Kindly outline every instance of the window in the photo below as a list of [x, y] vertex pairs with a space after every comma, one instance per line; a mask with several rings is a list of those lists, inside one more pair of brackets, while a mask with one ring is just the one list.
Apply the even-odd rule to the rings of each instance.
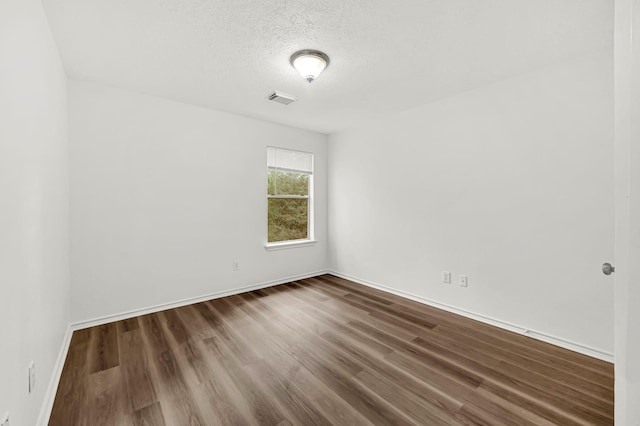
[[300, 242], [313, 240], [313, 154], [304, 152], [268, 147], [267, 152], [267, 177], [268, 187], [267, 191], [268, 207], [268, 243]]

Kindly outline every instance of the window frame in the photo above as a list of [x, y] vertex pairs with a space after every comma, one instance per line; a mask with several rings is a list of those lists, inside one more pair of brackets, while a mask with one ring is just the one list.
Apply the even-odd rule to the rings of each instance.
[[[308, 195], [275, 195], [269, 194], [268, 178], [266, 185], [266, 205], [267, 209], [266, 214], [266, 241], [264, 245], [266, 250], [275, 250], [284, 249], [314, 245], [317, 241], [315, 240], [314, 217], [314, 189], [315, 159], [315, 154], [311, 152], [288, 148], [275, 146], [267, 146], [266, 152], [268, 153], [269, 148], [306, 154], [311, 155], [311, 172], [304, 171], [279, 167], [270, 167], [267, 160], [267, 178], [270, 171], [281, 171], [304, 174], [308, 175]], [[302, 239], [278, 241], [276, 242], [269, 242], [269, 199], [307, 199], [307, 238]]]

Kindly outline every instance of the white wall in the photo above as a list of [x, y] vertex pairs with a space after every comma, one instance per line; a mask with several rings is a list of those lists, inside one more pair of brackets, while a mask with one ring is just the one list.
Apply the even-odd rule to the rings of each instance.
[[[69, 282], [67, 98], [66, 78], [41, 5], [39, 0], [3, 0], [0, 4], [0, 417], [6, 412], [10, 412], [12, 425], [32, 425], [36, 423], [69, 320]], [[27, 368], [32, 359], [36, 364], [37, 381], [35, 393], [28, 394]]]
[[[72, 320], [80, 321], [304, 274], [326, 269], [327, 255], [327, 144], [325, 135], [272, 124], [235, 115], [88, 83], [71, 81], [70, 85], [72, 252]], [[266, 145], [309, 151], [315, 153], [316, 235], [318, 242], [315, 246], [267, 252], [264, 247], [266, 237]], [[240, 272], [232, 271], [233, 260], [240, 260]]]
[[[599, 270], [603, 261], [613, 259], [613, 93], [612, 54], [608, 50], [442, 100], [367, 125], [330, 136], [329, 181], [330, 265], [338, 272], [591, 347], [609, 354], [613, 352], [613, 286]], [[469, 276], [469, 288], [440, 283], [442, 270]]]

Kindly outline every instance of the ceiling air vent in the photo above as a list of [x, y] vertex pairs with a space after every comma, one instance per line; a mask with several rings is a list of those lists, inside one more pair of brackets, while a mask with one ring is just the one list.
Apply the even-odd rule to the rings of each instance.
[[267, 98], [268, 100], [276, 102], [285, 105], [287, 105], [295, 101], [297, 99], [293, 96], [282, 92], [276, 91], [274, 91], [274, 92], [268, 95]]

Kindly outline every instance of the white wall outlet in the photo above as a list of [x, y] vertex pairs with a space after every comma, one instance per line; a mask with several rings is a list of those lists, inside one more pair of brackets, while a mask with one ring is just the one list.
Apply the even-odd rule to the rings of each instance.
[[36, 383], [35, 365], [35, 361], [32, 361], [29, 366], [29, 393], [30, 393], [34, 392]]
[[442, 271], [442, 282], [445, 283], [451, 283], [451, 272], [447, 271]]
[[468, 287], [468, 277], [465, 275], [460, 275], [459, 280], [459, 285], [463, 287]]
[[240, 262], [238, 260], [234, 260], [233, 263], [233, 271], [239, 271], [240, 269]]
[[9, 412], [5, 413], [0, 422], [0, 426], [10, 426], [10, 422], [9, 413], [7, 413]]

